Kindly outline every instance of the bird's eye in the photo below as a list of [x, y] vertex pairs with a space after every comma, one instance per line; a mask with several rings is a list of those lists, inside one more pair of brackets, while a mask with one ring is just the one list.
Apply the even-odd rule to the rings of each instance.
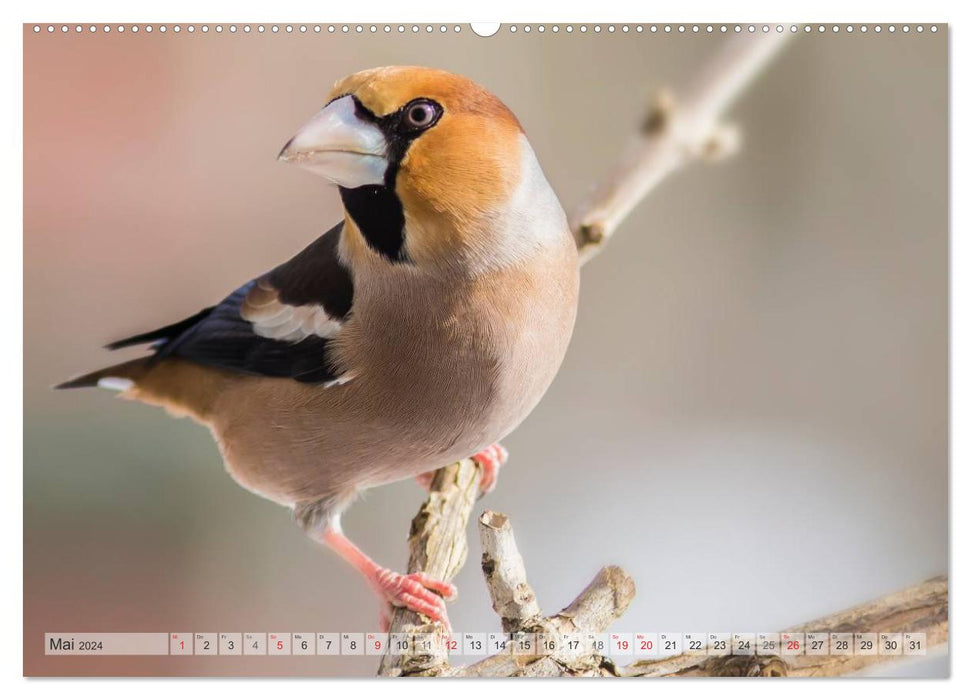
[[429, 100], [417, 100], [405, 107], [403, 118], [403, 126], [409, 131], [426, 129], [435, 124], [441, 114], [441, 109], [436, 103]]

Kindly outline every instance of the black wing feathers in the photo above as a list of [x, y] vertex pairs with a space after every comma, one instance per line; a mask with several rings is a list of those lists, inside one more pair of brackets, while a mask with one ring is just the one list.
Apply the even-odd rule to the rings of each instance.
[[109, 350], [115, 350], [131, 346], [158, 341], [168, 341], [178, 336], [208, 316], [217, 307], [208, 307], [196, 314], [179, 322], [154, 330], [109, 343], [105, 348]]
[[262, 337], [254, 333], [252, 324], [240, 316], [240, 306], [255, 282], [250, 282], [238, 289], [221, 303], [205, 318], [173, 341], [158, 348], [157, 357], [176, 356], [204, 364], [255, 375], [291, 378], [310, 383], [326, 382], [336, 379], [337, 375], [328, 364], [326, 354], [328, 339], [310, 336], [296, 343]]
[[292, 259], [278, 266], [267, 275], [267, 279], [279, 292], [280, 300], [287, 304], [298, 306], [309, 304], [321, 304], [330, 316], [342, 319], [349, 313], [353, 299], [353, 285], [349, 272], [339, 259], [338, 248], [340, 240], [339, 225], [316, 240]]
[[155, 342], [155, 358], [179, 357], [206, 365], [253, 375], [292, 378], [302, 382], [313, 383], [332, 381], [339, 378], [327, 355], [331, 338], [310, 334], [296, 342], [259, 335], [253, 323], [243, 317], [241, 312], [249, 294], [260, 281], [271, 285], [284, 308], [313, 305], [322, 307], [329, 317], [340, 322], [349, 314], [353, 299], [353, 284], [349, 273], [339, 260], [337, 252], [341, 226], [337, 225], [292, 259], [263, 276], [240, 287], [218, 304], [178, 323], [112, 343], [108, 347], [112, 349], [148, 342]]

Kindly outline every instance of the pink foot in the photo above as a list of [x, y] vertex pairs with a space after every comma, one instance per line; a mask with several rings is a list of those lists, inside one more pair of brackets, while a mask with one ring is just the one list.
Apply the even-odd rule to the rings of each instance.
[[435, 470], [423, 473], [416, 476], [415, 479], [419, 486], [425, 490], [430, 491], [433, 480], [434, 480]]
[[387, 630], [390, 624], [391, 606], [404, 607], [443, 625], [447, 630], [451, 630], [444, 599], [453, 599], [457, 592], [454, 585], [435, 579], [421, 572], [407, 575], [398, 574], [376, 564], [342, 533], [338, 518], [323, 531], [322, 541], [360, 572], [379, 596], [382, 606], [379, 622], [382, 630]]
[[[407, 608], [443, 625], [447, 630], [451, 630], [444, 599], [451, 600], [457, 595], [455, 585], [432, 578], [421, 572], [412, 574], [403, 575], [384, 568], [376, 569], [370, 582], [378, 594], [391, 606]], [[390, 621], [389, 610], [382, 610], [380, 621], [384, 630], [388, 628]]]
[[508, 452], [500, 443], [495, 443], [476, 454], [471, 457], [479, 466], [482, 472], [482, 476], [480, 484], [480, 490], [484, 495], [492, 491], [496, 484], [499, 470], [508, 459]]

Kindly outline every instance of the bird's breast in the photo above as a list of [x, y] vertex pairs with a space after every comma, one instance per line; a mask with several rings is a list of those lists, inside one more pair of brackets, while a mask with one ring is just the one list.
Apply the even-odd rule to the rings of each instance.
[[351, 380], [341, 386], [305, 385], [290, 380], [262, 379], [234, 384], [233, 396], [225, 395], [215, 429], [231, 472], [244, 486], [282, 502], [308, 501], [403, 479], [465, 457], [504, 437], [527, 416], [551, 383], [566, 351], [576, 314], [578, 272], [573, 248], [527, 269], [511, 269], [473, 279], [399, 284], [394, 294], [370, 296], [365, 286], [339, 336], [336, 356]]
[[404, 291], [361, 309], [358, 344], [349, 336], [347, 340], [358, 348], [360, 403], [366, 410], [377, 410], [381, 420], [412, 445], [420, 446], [426, 460], [449, 460], [465, 457], [505, 436], [525, 418], [549, 387], [566, 352], [576, 313], [578, 274], [571, 242], [569, 250], [527, 267], [507, 269], [461, 282], [432, 283], [426, 289]]

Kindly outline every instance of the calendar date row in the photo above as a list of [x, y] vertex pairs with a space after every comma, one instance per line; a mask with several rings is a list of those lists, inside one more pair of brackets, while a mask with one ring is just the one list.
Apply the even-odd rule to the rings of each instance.
[[927, 642], [925, 633], [887, 632], [678, 633], [614, 632], [597, 634], [513, 633], [390, 634], [375, 632], [247, 632], [191, 633], [49, 633], [45, 635], [45, 655], [283, 656], [382, 656], [386, 654], [429, 654], [476, 657], [500, 654], [569, 657], [594, 654], [612, 657], [650, 658], [682, 655], [715, 656], [734, 655], [784, 656], [801, 655], [925, 655]]

